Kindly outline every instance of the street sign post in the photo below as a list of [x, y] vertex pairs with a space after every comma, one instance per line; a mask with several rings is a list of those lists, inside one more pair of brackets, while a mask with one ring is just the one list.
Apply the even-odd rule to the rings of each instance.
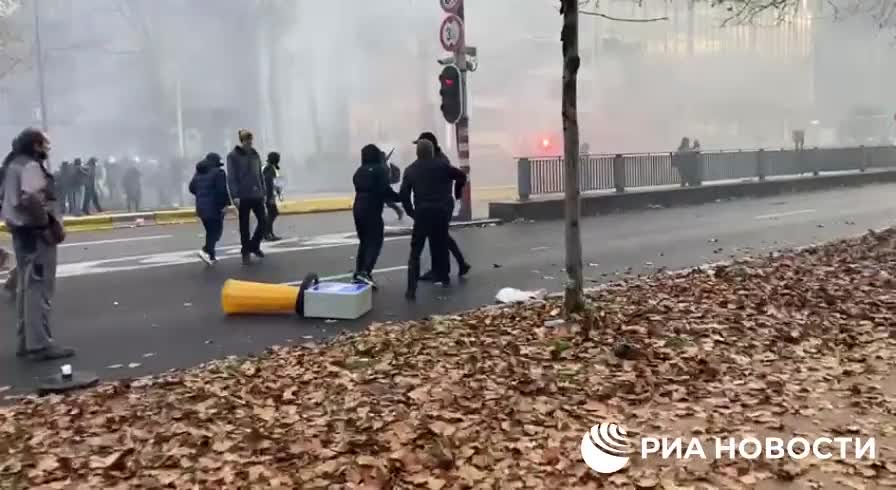
[[440, 28], [440, 39], [442, 47], [447, 51], [455, 53], [459, 52], [462, 48], [464, 44], [464, 27], [463, 22], [459, 16], [450, 13], [443, 21]]
[[462, 0], [440, 0], [440, 4], [443, 11], [450, 14], [456, 14], [462, 4]]

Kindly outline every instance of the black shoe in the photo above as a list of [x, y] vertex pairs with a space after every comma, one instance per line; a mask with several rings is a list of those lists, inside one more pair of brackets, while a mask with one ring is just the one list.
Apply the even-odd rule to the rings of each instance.
[[278, 236], [274, 235], [269, 235], [265, 237], [265, 240], [269, 242], [276, 242], [282, 240], [282, 238]]
[[419, 280], [424, 281], [433, 281], [434, 277], [434, 275], [432, 270], [429, 271], [420, 276]]
[[266, 258], [265, 257], [265, 255], [263, 251], [259, 248], [252, 252], [253, 256], [254, 255], [260, 259]]
[[250, 265], [251, 263], [251, 258], [249, 254], [245, 253], [243, 253], [242, 256], [242, 264], [245, 265]]
[[450, 278], [446, 278], [444, 279], [433, 281], [436, 286], [444, 287], [442, 288], [447, 288], [451, 286], [451, 282]]
[[459, 265], [459, 269], [458, 276], [460, 277], [464, 277], [471, 269], [471, 268], [470, 264], [466, 263]]
[[357, 275], [357, 280], [361, 283], [366, 284], [372, 288], [377, 290], [378, 286], [377, 283], [374, 281], [369, 273], [362, 273]]
[[33, 361], [39, 362], [56, 360], [69, 358], [75, 356], [74, 348], [57, 346], [54, 345], [47, 348], [35, 351], [30, 351], [28, 354], [29, 359]]

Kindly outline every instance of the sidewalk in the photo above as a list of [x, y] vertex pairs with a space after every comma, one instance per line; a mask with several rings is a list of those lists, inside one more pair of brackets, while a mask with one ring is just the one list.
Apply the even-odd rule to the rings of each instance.
[[[26, 400], [0, 410], [0, 444], [7, 458], [0, 462], [0, 487], [25, 488], [223, 488], [246, 487], [303, 488], [728, 488], [895, 488], [894, 413], [896, 351], [891, 314], [896, 308], [896, 231], [891, 229], [796, 252], [618, 283], [589, 292], [589, 312], [569, 320], [562, 319], [562, 301], [552, 300], [490, 307], [412, 322], [374, 324], [362, 334], [341, 336], [326, 343], [274, 348], [262, 357], [223, 359], [189, 370], [114, 383], [71, 396]], [[807, 441], [806, 457], [774, 456], [745, 441]], [[622, 464], [601, 474], [592, 468], [608, 461], [593, 454], [609, 424], [621, 454], [608, 462]], [[641, 455], [646, 439], [683, 439], [682, 456]], [[859, 459], [857, 448], [874, 437], [876, 452]], [[731, 453], [715, 449], [713, 441], [733, 441]], [[842, 455], [834, 437], [850, 442]], [[692, 441], [707, 455], [690, 454]]]

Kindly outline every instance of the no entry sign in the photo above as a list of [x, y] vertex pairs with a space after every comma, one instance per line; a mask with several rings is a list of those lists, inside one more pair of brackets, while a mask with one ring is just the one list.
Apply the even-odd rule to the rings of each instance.
[[442, 47], [447, 51], [452, 52], [459, 52], [463, 46], [464, 30], [463, 21], [456, 15], [450, 13], [443, 21], [440, 28], [440, 39]]

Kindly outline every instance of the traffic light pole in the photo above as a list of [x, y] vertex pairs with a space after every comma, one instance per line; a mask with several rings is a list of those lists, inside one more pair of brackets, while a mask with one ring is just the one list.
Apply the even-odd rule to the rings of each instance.
[[[468, 65], [467, 61], [465, 36], [463, 35], [461, 45], [455, 55], [455, 62], [461, 73], [461, 80], [463, 103], [463, 111], [460, 119], [455, 126], [456, 147], [457, 149], [460, 169], [467, 175], [467, 185], [464, 187], [461, 208], [457, 218], [462, 221], [468, 221], [472, 219], [472, 207], [470, 155], [469, 140], [469, 101], [467, 79]], [[461, 4], [457, 13], [458, 17], [465, 23], [464, 5]]]

